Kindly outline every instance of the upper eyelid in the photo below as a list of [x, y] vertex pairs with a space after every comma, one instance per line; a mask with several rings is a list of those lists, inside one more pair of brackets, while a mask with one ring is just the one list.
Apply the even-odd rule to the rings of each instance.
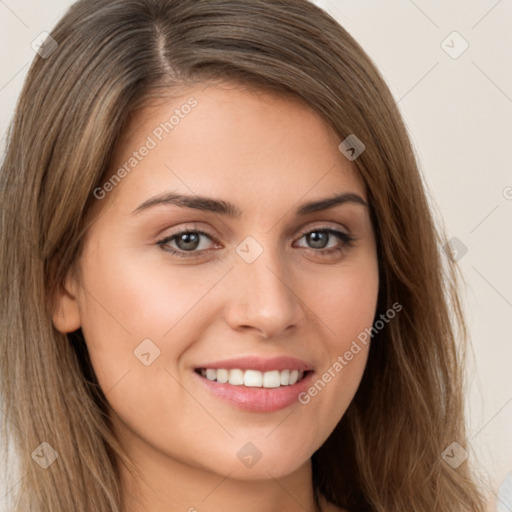
[[[315, 230], [323, 231], [334, 230], [332, 231], [340, 230], [347, 233], [347, 235], [350, 234], [350, 230], [344, 226], [340, 226], [339, 224], [335, 227], [331, 225], [323, 223], [325, 224], [316, 225], [302, 228], [298, 230], [294, 230], [298, 235], [303, 236]], [[188, 227], [182, 228], [172, 233], [161, 238], [162, 239], [169, 239], [175, 236], [189, 232], [190, 233], [200, 233], [213, 239], [218, 240], [218, 236], [208, 232], [208, 230], [199, 227], [193, 226], [195, 227]]]
[[[342, 229], [348, 233], [351, 231], [345, 223], [333, 220], [325, 220], [311, 221], [306, 222], [304, 227], [296, 228], [288, 228], [283, 232], [287, 236], [291, 233], [299, 233], [303, 234], [315, 229]], [[215, 228], [211, 228], [209, 223], [199, 222], [188, 222], [186, 221], [180, 224], [186, 226], [181, 228], [175, 226], [176, 230], [173, 234], [180, 234], [188, 231], [191, 232], [197, 232], [202, 231], [209, 236], [216, 237], [221, 237], [222, 235], [211, 234], [207, 231], [219, 232]], [[167, 231], [175, 228], [166, 228], [161, 231]], [[233, 230], [229, 229], [229, 234], [233, 234]], [[205, 225], [208, 227], [200, 227], [200, 225]]]
[[318, 225], [320, 226], [315, 226], [307, 228], [304, 228], [299, 231], [300, 235], [302, 236], [316, 230], [321, 231], [342, 231], [348, 233], [346, 234], [350, 234], [348, 229], [345, 227], [336, 226], [336, 227], [328, 225]]

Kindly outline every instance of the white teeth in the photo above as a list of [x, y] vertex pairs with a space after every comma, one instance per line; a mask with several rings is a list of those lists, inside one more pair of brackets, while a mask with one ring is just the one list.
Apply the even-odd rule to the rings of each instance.
[[265, 372], [263, 376], [263, 387], [268, 388], [273, 388], [280, 387], [280, 372], [276, 370], [277, 371], [273, 371]]
[[227, 383], [229, 379], [229, 374], [228, 370], [222, 369], [217, 369], [219, 370], [215, 370], [217, 375], [217, 382], [222, 383]]
[[244, 374], [244, 385], [248, 387], [262, 387], [263, 383], [263, 377], [261, 372], [252, 370], [247, 370]]
[[211, 369], [209, 368], [200, 370], [201, 375], [211, 381], [216, 381], [220, 383], [228, 383], [232, 385], [252, 387], [277, 388], [283, 386], [293, 385], [304, 377], [304, 371], [292, 370], [285, 370], [279, 371], [277, 370], [262, 372], [255, 370], [248, 370], [244, 371], [240, 369]]
[[238, 369], [233, 369], [229, 371], [229, 384], [234, 385], [243, 385], [244, 383], [244, 373], [242, 370]]
[[214, 369], [206, 369], [206, 378], [213, 381], [214, 380], [216, 380], [217, 376], [217, 371]]

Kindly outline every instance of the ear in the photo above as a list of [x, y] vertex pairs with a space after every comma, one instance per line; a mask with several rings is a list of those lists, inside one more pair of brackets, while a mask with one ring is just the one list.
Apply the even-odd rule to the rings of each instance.
[[63, 333], [73, 332], [81, 327], [81, 319], [78, 301], [78, 291], [79, 287], [77, 281], [69, 274], [64, 284], [60, 286], [54, 296], [53, 305], [52, 321], [56, 329]]

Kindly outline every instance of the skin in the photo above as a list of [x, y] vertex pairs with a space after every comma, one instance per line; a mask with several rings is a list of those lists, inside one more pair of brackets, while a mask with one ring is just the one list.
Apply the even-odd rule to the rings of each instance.
[[[160, 123], [193, 96], [199, 103], [105, 198], [99, 201], [75, 271], [71, 271], [58, 297], [53, 323], [64, 333], [82, 328], [97, 379], [114, 411], [113, 426], [144, 479], [138, 484], [122, 466], [125, 507], [128, 512], [209, 511], [314, 511], [310, 457], [325, 441], [347, 409], [359, 385], [367, 361], [367, 345], [306, 406], [297, 402], [281, 411], [256, 413], [242, 410], [213, 395], [193, 371], [200, 363], [249, 355], [268, 357], [287, 355], [311, 362], [315, 368], [314, 382], [346, 352], [357, 335], [373, 324], [379, 283], [375, 237], [367, 206], [349, 203], [298, 218], [294, 211], [305, 202], [332, 197], [336, 193], [352, 192], [367, 201], [366, 189], [355, 168], [338, 150], [339, 139], [317, 113], [299, 100], [229, 84], [192, 87], [164, 104], [146, 106], [135, 114], [114, 155], [113, 171], [122, 166]], [[158, 205], [133, 214], [134, 210], [146, 200], [167, 191], [212, 197], [234, 203], [243, 214], [238, 218], [171, 205]], [[167, 252], [156, 242], [186, 229], [207, 231], [193, 257], [179, 257]], [[350, 247], [331, 234], [322, 249], [303, 234], [320, 229], [339, 228], [355, 239]], [[250, 265], [236, 253], [236, 247], [249, 235], [264, 249], [261, 255]], [[133, 354], [144, 338], [157, 345], [161, 354], [147, 367]], [[263, 456], [251, 469], [242, 464], [236, 454], [248, 441], [257, 447]], [[323, 511], [341, 511], [321, 497]], [[186, 247], [175, 239], [167, 245], [177, 250]], [[341, 246], [341, 252], [326, 256], [325, 250]]]

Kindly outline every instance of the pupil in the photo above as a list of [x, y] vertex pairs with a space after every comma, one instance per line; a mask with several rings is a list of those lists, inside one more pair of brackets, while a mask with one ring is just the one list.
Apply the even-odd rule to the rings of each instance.
[[308, 235], [309, 237], [310, 244], [315, 248], [323, 248], [327, 245], [328, 235], [327, 233], [317, 232], [313, 232]]
[[185, 233], [180, 236], [177, 241], [178, 247], [183, 250], [192, 250], [198, 247], [199, 242], [199, 238], [198, 234], [190, 233]]

